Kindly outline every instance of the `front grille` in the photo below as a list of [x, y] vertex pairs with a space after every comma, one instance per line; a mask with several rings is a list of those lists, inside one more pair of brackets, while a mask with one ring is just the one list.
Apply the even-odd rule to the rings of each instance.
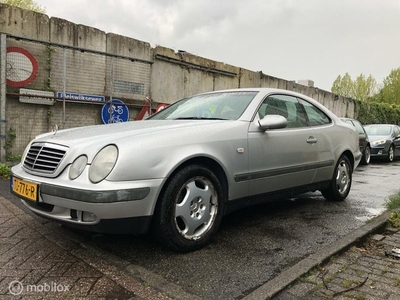
[[26, 169], [37, 172], [50, 174], [54, 173], [61, 162], [66, 153], [67, 148], [62, 146], [57, 145], [48, 143], [35, 143], [31, 145], [31, 146], [26, 156], [23, 164]]

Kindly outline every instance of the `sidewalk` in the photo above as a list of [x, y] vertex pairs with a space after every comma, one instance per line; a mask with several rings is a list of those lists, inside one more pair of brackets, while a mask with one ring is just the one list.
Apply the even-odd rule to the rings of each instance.
[[[315, 256], [321, 255], [325, 251], [338, 253], [331, 255], [327, 255], [324, 263], [318, 264], [311, 268], [306, 267], [302, 270], [310, 270], [303, 275], [298, 276], [294, 282], [270, 298], [274, 300], [345, 299], [370, 300], [400, 300], [400, 233], [399, 229], [387, 226], [387, 221], [391, 213], [388, 212], [365, 226], [360, 231], [350, 235], [347, 240], [338, 241], [338, 245], [331, 245]], [[296, 268], [292, 268], [280, 276], [285, 276]], [[261, 296], [262, 289], [259, 289], [255, 299]], [[304, 259], [300, 264], [307, 265]], [[339, 251], [343, 245], [345, 251]]]
[[141, 272], [137, 268], [119, 258], [112, 256], [81, 240], [82, 238], [72, 232], [65, 230], [54, 223], [45, 222], [41, 223], [37, 218], [25, 212], [3, 197], [0, 197], [0, 299], [7, 299], [103, 299], [169, 299], [173, 298], [186, 299], [194, 298], [181, 291], [174, 292], [173, 287], [165, 287], [168, 283], [160, 281], [160, 287], [171, 290], [170, 296], [133, 275], [129, 270], [133, 272]]

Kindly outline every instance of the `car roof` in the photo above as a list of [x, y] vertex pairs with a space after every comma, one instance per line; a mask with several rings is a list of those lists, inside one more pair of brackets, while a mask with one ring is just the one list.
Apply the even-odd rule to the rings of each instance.
[[248, 91], [247, 92], [253, 91], [255, 92], [274, 93], [284, 93], [302, 96], [303, 97], [310, 97], [301, 93], [289, 90], [277, 88], [265, 88], [255, 87], [253, 88], [240, 88], [228, 89], [211, 91], [203, 93], [199, 93], [202, 94], [214, 93], [223, 92], [240, 92], [240, 91], [244, 92]]
[[363, 126], [391, 126], [394, 127], [399, 125], [391, 124], [368, 124]]
[[[254, 92], [261, 93], [265, 95], [270, 94], [282, 94], [297, 97], [301, 99], [305, 100], [309, 102], [320, 109], [332, 119], [337, 121], [338, 117], [334, 113], [321, 103], [315, 99], [311, 98], [311, 97], [301, 93], [283, 89], [275, 88], [264, 88], [254, 87], [252, 88], [240, 88], [219, 90], [202, 93], [197, 94], [192, 96], [205, 95], [214, 93], [235, 92]], [[251, 121], [253, 117], [255, 109], [257, 108], [252, 105], [258, 105], [258, 103], [253, 103], [251, 102], [249, 107], [245, 112], [240, 118], [241, 120]]]

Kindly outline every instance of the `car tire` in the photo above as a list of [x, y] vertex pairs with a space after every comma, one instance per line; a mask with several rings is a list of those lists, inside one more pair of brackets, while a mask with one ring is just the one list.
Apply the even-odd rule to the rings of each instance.
[[367, 145], [365, 149], [361, 160], [361, 164], [364, 165], [370, 164], [369, 163], [370, 161], [371, 149], [369, 145]]
[[387, 161], [389, 162], [393, 162], [394, 158], [394, 146], [392, 145], [390, 145], [388, 152]]
[[339, 159], [336, 165], [333, 176], [329, 185], [327, 189], [321, 191], [323, 196], [328, 200], [335, 201], [343, 201], [348, 195], [350, 191], [352, 182], [352, 167], [350, 162], [347, 156], [342, 155]]
[[184, 167], [175, 173], [168, 181], [159, 198], [155, 212], [152, 229], [156, 239], [166, 246], [177, 251], [186, 252], [197, 250], [205, 246], [209, 241], [218, 228], [222, 218], [224, 193], [218, 178], [208, 167], [196, 164]]

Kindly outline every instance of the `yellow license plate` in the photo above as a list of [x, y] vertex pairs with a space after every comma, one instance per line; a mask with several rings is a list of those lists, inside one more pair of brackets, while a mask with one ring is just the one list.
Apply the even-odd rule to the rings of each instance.
[[26, 199], [32, 200], [33, 201], [37, 201], [38, 189], [38, 185], [15, 177], [12, 178], [13, 182], [12, 189], [12, 191]]

